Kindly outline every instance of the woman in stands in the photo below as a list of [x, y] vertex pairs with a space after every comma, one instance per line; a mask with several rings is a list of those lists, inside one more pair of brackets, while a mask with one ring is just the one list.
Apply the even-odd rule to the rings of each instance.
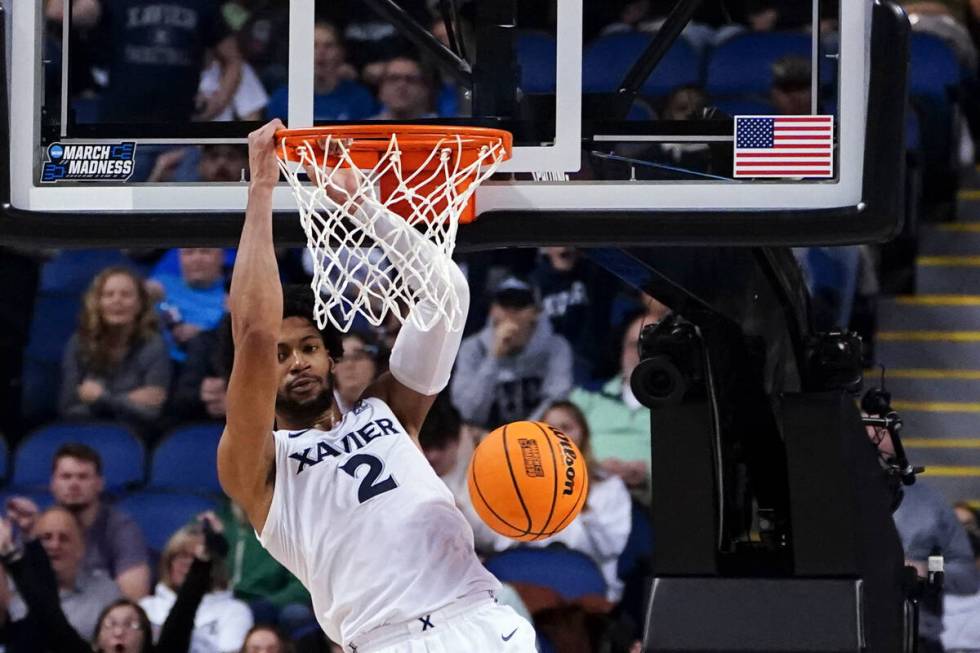
[[290, 649], [289, 644], [280, 634], [275, 628], [267, 625], [256, 625], [248, 633], [242, 646], [239, 653], [289, 653]]
[[59, 411], [63, 418], [90, 419], [114, 419], [127, 422], [142, 431], [152, 426], [160, 416], [170, 382], [171, 368], [165, 344], [160, 335], [155, 312], [149, 300], [141, 278], [135, 272], [123, 267], [109, 267], [96, 276], [84, 296], [77, 330], [69, 342], [64, 355]]
[[253, 622], [251, 611], [245, 603], [234, 598], [228, 587], [229, 581], [224, 559], [228, 551], [227, 540], [217, 532], [221, 528], [211, 514], [205, 513], [200, 518], [200, 523], [180, 528], [168, 541], [161, 555], [160, 566], [160, 580], [153, 595], [140, 600], [141, 607], [145, 610], [154, 629], [161, 627], [171, 613], [194, 559], [194, 552], [204, 544], [206, 538], [213, 542], [207, 548], [215, 554], [207, 593], [197, 611], [191, 649], [196, 653], [238, 653]]
[[632, 526], [632, 505], [629, 491], [620, 477], [606, 473], [593, 457], [590, 445], [590, 430], [585, 417], [575, 404], [567, 401], [557, 401], [544, 414], [542, 420], [565, 433], [576, 443], [586, 460], [589, 472], [589, 485], [587, 502], [579, 517], [561, 532], [552, 537], [542, 541], [545, 545], [552, 542], [562, 542], [570, 548], [586, 553], [596, 561], [602, 572], [608, 586], [607, 599], [617, 603], [622, 595], [623, 584], [617, 574], [617, 561], [625, 547]]

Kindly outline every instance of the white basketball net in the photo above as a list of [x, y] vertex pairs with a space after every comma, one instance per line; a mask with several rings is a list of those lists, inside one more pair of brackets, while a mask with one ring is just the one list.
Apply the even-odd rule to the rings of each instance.
[[[461, 329], [465, 320], [465, 307], [461, 305], [452, 282], [451, 269], [459, 218], [478, 185], [491, 175], [506, 155], [502, 142], [482, 146], [471, 165], [461, 165], [465, 138], [450, 135], [435, 144], [425, 163], [416, 170], [404, 170], [397, 135], [392, 135], [376, 166], [360, 170], [354, 192], [345, 191], [336, 173], [342, 169], [358, 170], [350, 153], [351, 139], [326, 136], [321, 160], [316, 160], [315, 148], [304, 145], [298, 148], [300, 165], [287, 163], [282, 155], [279, 165], [289, 181], [297, 201], [313, 267], [312, 288], [316, 297], [315, 318], [321, 330], [329, 322], [346, 333], [358, 315], [379, 327], [391, 313], [403, 324], [407, 318], [418, 328], [426, 331], [445, 318], [453, 330]], [[380, 198], [379, 184], [384, 175], [394, 175], [395, 189], [386, 197]], [[390, 208], [402, 202], [403, 215], [396, 215]], [[458, 184], [467, 179], [471, 182], [461, 189]], [[412, 310], [424, 301], [425, 310]], [[340, 202], [327, 194], [331, 189]]]

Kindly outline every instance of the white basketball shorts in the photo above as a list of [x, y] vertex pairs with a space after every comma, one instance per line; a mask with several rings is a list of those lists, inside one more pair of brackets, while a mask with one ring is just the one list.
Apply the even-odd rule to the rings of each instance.
[[383, 627], [357, 639], [345, 648], [354, 653], [536, 653], [536, 636], [533, 626], [510, 607], [498, 604], [492, 599], [484, 598], [476, 605], [453, 606], [419, 618], [414, 622]]

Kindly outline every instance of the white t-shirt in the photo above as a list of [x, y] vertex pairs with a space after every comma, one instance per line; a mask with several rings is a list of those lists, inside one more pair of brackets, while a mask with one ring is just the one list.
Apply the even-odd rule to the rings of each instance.
[[333, 640], [344, 645], [375, 628], [388, 624], [410, 621], [474, 592], [499, 589], [499, 582], [482, 566], [474, 552], [472, 529], [454, 503], [453, 497], [386, 403], [376, 398], [362, 399], [330, 432], [314, 429], [275, 432], [276, 477], [272, 502], [259, 540], [272, 556], [299, 578], [312, 596], [315, 614], [323, 630]]
[[[246, 603], [234, 598], [230, 590], [206, 593], [195, 615], [194, 626], [189, 653], [224, 653], [237, 652], [241, 647], [249, 630], [253, 624], [252, 614]], [[162, 583], [158, 583], [154, 594], [143, 598], [138, 602], [146, 613], [153, 628], [155, 640], [162, 627], [176, 600], [176, 593]]]
[[[212, 118], [213, 121], [231, 121], [264, 109], [268, 102], [269, 97], [254, 70], [249, 64], [243, 62], [240, 81], [232, 100], [221, 113]], [[221, 65], [215, 60], [202, 71], [198, 92], [202, 95], [209, 97], [217, 93], [220, 88], [221, 72]]]

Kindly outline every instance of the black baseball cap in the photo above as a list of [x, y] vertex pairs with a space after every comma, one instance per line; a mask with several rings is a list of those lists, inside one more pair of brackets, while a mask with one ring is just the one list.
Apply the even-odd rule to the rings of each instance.
[[514, 276], [508, 276], [501, 282], [495, 288], [492, 295], [492, 302], [503, 307], [520, 309], [537, 304], [537, 298], [533, 287], [528, 283]]

